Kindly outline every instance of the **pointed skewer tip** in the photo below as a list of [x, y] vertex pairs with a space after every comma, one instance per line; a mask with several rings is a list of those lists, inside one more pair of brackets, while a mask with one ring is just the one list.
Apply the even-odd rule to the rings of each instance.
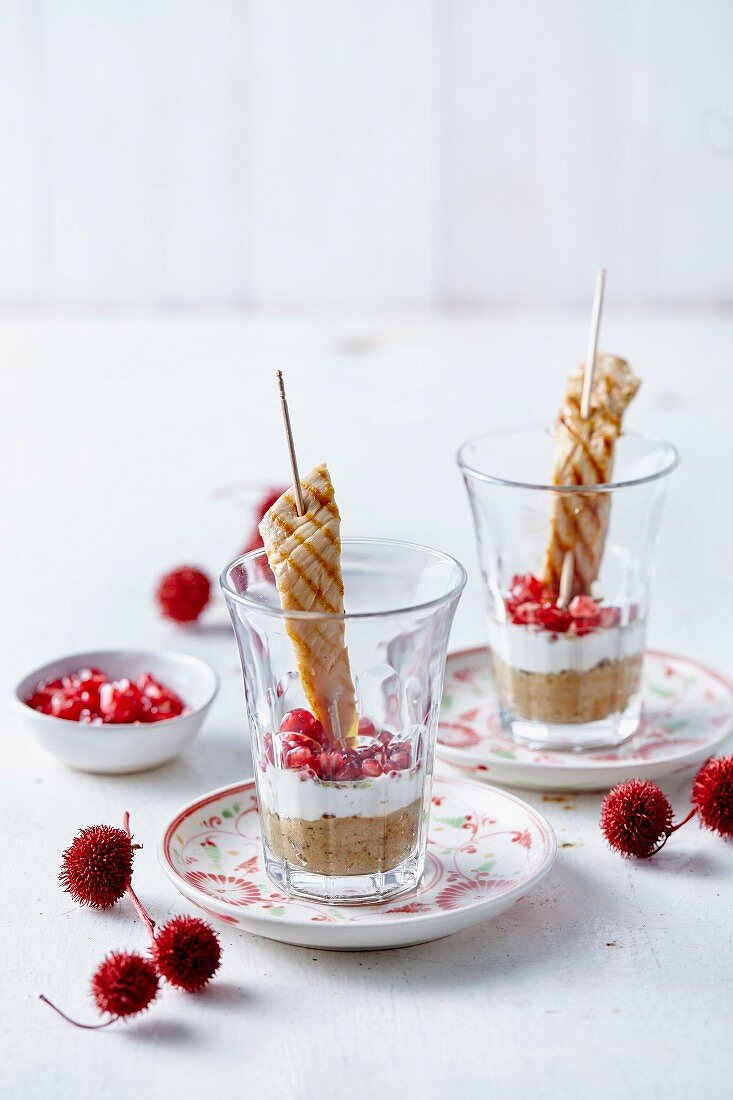
[[282, 413], [291, 467], [293, 488], [296, 504], [297, 514], [302, 517], [305, 513], [305, 505], [301, 487], [288, 407], [283, 380], [282, 371], [278, 370], [276, 376], [278, 380], [282, 407]]

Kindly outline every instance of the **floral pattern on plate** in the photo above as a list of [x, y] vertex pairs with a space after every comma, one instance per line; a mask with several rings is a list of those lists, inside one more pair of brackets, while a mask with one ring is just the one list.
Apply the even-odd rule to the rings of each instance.
[[164, 831], [159, 854], [165, 871], [183, 895], [210, 915], [259, 934], [303, 945], [351, 948], [387, 947], [430, 940], [498, 914], [538, 883], [553, 863], [556, 847], [554, 833], [543, 816], [513, 795], [464, 779], [435, 778], [426, 869], [421, 887], [412, 894], [377, 905], [339, 906], [286, 898], [265, 875], [254, 779], [207, 795], [178, 813]]
[[645, 657], [643, 680], [643, 726], [635, 736], [614, 749], [601, 749], [581, 753], [539, 750], [518, 745], [502, 731], [486, 648], [479, 648], [448, 655], [439, 729], [437, 753], [441, 759], [459, 767], [469, 768], [496, 781], [548, 790], [561, 786], [576, 789], [602, 789], [631, 776], [661, 777], [683, 769], [713, 753], [733, 730], [733, 684], [720, 674], [690, 659], [650, 650]]

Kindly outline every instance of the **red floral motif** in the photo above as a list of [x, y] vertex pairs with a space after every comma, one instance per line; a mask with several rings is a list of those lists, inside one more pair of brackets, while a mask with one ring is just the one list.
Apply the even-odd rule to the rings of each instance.
[[259, 887], [250, 881], [230, 876], [195, 871], [186, 874], [187, 881], [211, 896], [235, 906], [246, 906], [254, 904], [261, 900], [261, 892]]
[[255, 855], [235, 866], [232, 870], [241, 871], [245, 874], [254, 874], [258, 869], [258, 857]]
[[512, 843], [518, 844], [529, 851], [532, 845], [532, 838], [530, 830], [526, 829], [521, 832], [515, 832], [512, 838]]
[[461, 723], [453, 723], [441, 722], [438, 731], [438, 741], [442, 744], [455, 748], [469, 748], [475, 746], [480, 742], [480, 738], [476, 732], [469, 726]]
[[494, 893], [506, 884], [508, 880], [483, 878], [467, 879], [456, 882], [452, 885], [447, 887], [438, 894], [436, 901], [439, 908], [446, 911], [459, 909], [472, 902], [482, 900]]
[[453, 670], [451, 674], [454, 679], [460, 682], [470, 681], [474, 674], [474, 669], [470, 666], [467, 667]]
[[219, 815], [214, 815], [208, 819], [202, 821], [203, 827], [207, 829], [216, 829], [222, 825], [222, 819]]

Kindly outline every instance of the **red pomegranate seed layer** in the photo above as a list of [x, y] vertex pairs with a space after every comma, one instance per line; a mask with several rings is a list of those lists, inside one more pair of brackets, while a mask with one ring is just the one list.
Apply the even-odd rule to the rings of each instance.
[[371, 720], [362, 718], [359, 723], [359, 738], [370, 738], [369, 743], [346, 747], [342, 742], [328, 742], [322, 724], [307, 710], [299, 708], [289, 712], [283, 717], [279, 731], [281, 738], [278, 748], [271, 733], [265, 734], [263, 741], [265, 763], [276, 765], [276, 755], [280, 754], [279, 764], [286, 769], [302, 770], [323, 781], [344, 782], [395, 774], [413, 768], [413, 747], [408, 741], [395, 740], [395, 735], [387, 731], [379, 732]]
[[510, 622], [516, 625], [530, 625], [551, 633], [559, 634], [571, 631], [579, 637], [597, 630], [618, 626], [621, 619], [621, 612], [619, 607], [604, 607], [590, 596], [584, 595], [576, 596], [565, 609], [557, 606], [558, 592], [553, 586], [547, 585], [531, 574], [513, 576], [509, 592], [505, 599], [505, 605]]

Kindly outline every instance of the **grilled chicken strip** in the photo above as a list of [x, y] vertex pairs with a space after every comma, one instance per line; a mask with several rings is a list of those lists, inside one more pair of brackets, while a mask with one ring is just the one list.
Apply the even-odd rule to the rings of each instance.
[[[300, 480], [306, 514], [299, 516], [292, 487], [276, 500], [265, 514], [259, 526], [269, 564], [274, 576], [283, 609], [327, 613], [340, 616], [344, 610], [341, 565], [340, 516], [327, 466], [322, 463]], [[297, 619], [286, 619], [286, 629], [294, 647], [300, 679], [312, 710], [332, 739], [354, 739], [357, 727], [356, 703], [345, 639], [345, 624], [340, 620], [315, 622]]]
[[[555, 430], [556, 451], [552, 479], [554, 485], [595, 485], [611, 482], [615, 444], [620, 434], [623, 414], [639, 388], [640, 382], [625, 360], [612, 355], [599, 353], [596, 358], [588, 418], [584, 420], [580, 413], [584, 368], [582, 364], [570, 378]], [[573, 594], [588, 593], [599, 572], [607, 530], [610, 508], [610, 495], [595, 493], [555, 494], [551, 517], [551, 531], [543, 568], [543, 580], [559, 589], [560, 576], [565, 553], [570, 549], [574, 556]]]

